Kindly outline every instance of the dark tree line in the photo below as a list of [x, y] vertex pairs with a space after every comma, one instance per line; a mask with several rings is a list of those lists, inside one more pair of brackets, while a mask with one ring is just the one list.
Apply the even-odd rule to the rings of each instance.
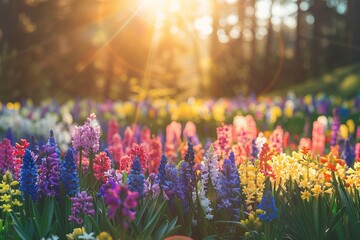
[[[77, 0], [0, 0], [0, 101], [19, 100], [30, 97], [37, 101], [45, 97], [53, 97], [63, 99], [78, 97], [92, 97], [96, 99], [127, 99], [131, 96], [138, 95], [145, 97], [170, 95], [175, 96], [187, 96], [196, 94], [200, 96], [226, 96], [254, 92], [258, 94], [316, 77], [325, 72], [334, 68], [360, 61], [360, 0], [350, 0], [333, 1], [323, 0], [267, 0], [267, 11], [260, 9], [259, 0], [218, 1], [210, 0], [212, 23], [212, 32], [207, 39], [211, 62], [208, 68], [210, 80], [201, 65], [203, 47], [197, 38], [182, 38], [172, 33], [174, 24], [190, 36], [190, 26], [196, 20], [196, 16], [186, 21], [179, 16], [173, 16], [163, 27], [155, 48], [153, 39], [157, 29], [153, 20], [135, 13], [139, 1], [107, 0], [99, 1]], [[289, 3], [296, 7], [296, 11], [282, 15], [275, 11], [279, 5], [282, 12]], [[238, 22], [229, 24], [223, 21], [233, 13]], [[186, 11], [195, 11], [193, 5], [188, 5]], [[198, 84], [192, 84], [193, 79], [200, 79]], [[201, 88], [194, 92], [191, 88]]]

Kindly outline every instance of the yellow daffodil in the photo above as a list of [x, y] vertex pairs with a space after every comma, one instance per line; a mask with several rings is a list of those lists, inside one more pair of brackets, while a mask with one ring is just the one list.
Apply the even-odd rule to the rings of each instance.
[[0, 201], [3, 202], [9, 202], [11, 198], [11, 196], [6, 194], [5, 194], [1, 196], [0, 197]]
[[11, 206], [10, 204], [2, 204], [4, 205], [0, 206], [1, 210], [2, 208], [4, 212], [11, 212], [12, 211]]

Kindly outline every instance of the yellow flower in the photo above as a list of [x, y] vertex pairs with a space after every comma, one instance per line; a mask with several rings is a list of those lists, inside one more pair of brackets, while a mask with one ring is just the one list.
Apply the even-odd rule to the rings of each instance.
[[339, 132], [340, 130], [340, 134], [342, 138], [343, 139], [347, 139], [349, 134], [348, 127], [346, 125], [342, 124], [340, 127]]
[[84, 235], [85, 231], [85, 228], [83, 227], [81, 228], [75, 228], [72, 233], [66, 234], [66, 236], [67, 240], [74, 240], [78, 239], [79, 236]]
[[1, 183], [0, 186], [0, 193], [5, 193], [9, 191], [10, 187], [9, 185], [5, 183]]
[[22, 204], [18, 199], [14, 199], [16, 200], [12, 201], [12, 205], [15, 206], [20, 206], [18, 207], [22, 206]]
[[3, 212], [11, 212], [12, 211], [11, 206], [10, 204], [4, 204], [1, 206], [0, 207], [1, 208], [5, 211]]
[[110, 234], [109, 234], [106, 232], [102, 232], [97, 236], [97, 240], [111, 240], [113, 239]]
[[346, 121], [346, 124], [348, 128], [350, 134], [353, 134], [355, 131], [355, 124], [353, 120], [351, 119], [350, 119]]
[[320, 185], [319, 184], [315, 184], [313, 188], [310, 190], [313, 192], [313, 196], [316, 197], [318, 197], [323, 191]]
[[14, 187], [15, 186], [19, 184], [19, 182], [17, 181], [12, 181], [10, 184], [10, 186]]
[[11, 197], [10, 195], [5, 194], [1, 196], [0, 197], [0, 201], [3, 202], [9, 202]]
[[311, 196], [311, 193], [309, 191], [305, 190], [306, 191], [302, 191], [301, 193], [301, 197], [304, 201], [306, 199], [308, 202]]

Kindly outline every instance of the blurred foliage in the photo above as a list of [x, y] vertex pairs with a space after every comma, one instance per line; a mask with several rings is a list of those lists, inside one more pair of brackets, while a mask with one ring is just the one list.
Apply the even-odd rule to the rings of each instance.
[[[97, 100], [110, 99], [138, 99], [168, 97], [182, 99], [192, 96], [228, 96], [253, 93], [260, 94], [302, 83], [309, 79], [317, 80], [320, 75], [337, 67], [360, 61], [360, 15], [356, 12], [360, 7], [360, 2], [355, 0], [332, 1], [328, 0], [238, 0], [214, 1], [200, 0], [192, 2], [182, 0], [166, 1], [162, 0], [146, 1], [103, 0], [99, 1], [74, 0], [2, 0], [0, 4], [0, 101], [14, 101], [31, 97], [37, 102], [47, 97], [63, 100], [75, 97], [90, 97]], [[340, 94], [353, 95], [359, 80], [355, 71], [353, 76], [346, 78], [340, 87]], [[153, 15], [146, 14], [153, 11]]]

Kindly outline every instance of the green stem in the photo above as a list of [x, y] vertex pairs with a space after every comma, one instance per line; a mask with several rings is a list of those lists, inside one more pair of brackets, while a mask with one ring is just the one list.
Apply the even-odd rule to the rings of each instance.
[[82, 172], [83, 174], [82, 167], [82, 149], [80, 149], [79, 154], [79, 171], [78, 172], [80, 180], [82, 177]]
[[271, 235], [270, 232], [271, 234], [270, 229], [270, 222], [266, 221], [265, 222], [265, 240], [271, 240], [271, 236], [269, 235]]

